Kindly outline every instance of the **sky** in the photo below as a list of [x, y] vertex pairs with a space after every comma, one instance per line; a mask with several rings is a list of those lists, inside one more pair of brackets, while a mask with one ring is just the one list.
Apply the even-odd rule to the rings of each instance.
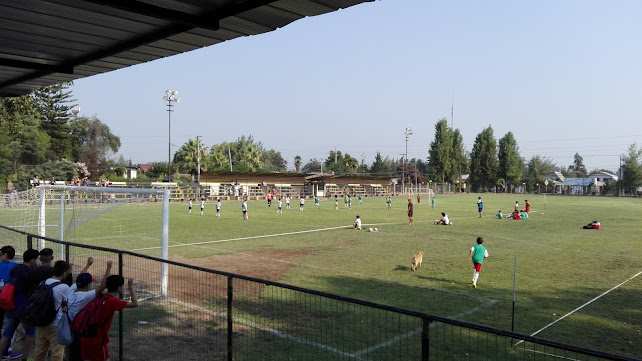
[[547, 156], [559, 166], [571, 165], [576, 151], [581, 155], [588, 170], [603, 168], [617, 171], [620, 157], [633, 142], [642, 145], [642, 23], [642, 0], [597, 1], [593, 0], [483, 0], [379, 0], [319, 16], [306, 18], [269, 33], [237, 39], [179, 55], [75, 81], [72, 90], [83, 116], [96, 116], [122, 139], [119, 154], [135, 163], [168, 160], [168, 115], [163, 97], [166, 89], [178, 90], [182, 101], [175, 106], [171, 122], [172, 155], [184, 143], [199, 136], [206, 147], [250, 135], [269, 149], [280, 151], [292, 170], [294, 157], [325, 159], [334, 148], [371, 164], [377, 152], [396, 159], [406, 152], [406, 127], [413, 131], [407, 142], [407, 157], [426, 159], [438, 119], [445, 118], [462, 132], [467, 151], [471, 150], [476, 136], [490, 124], [498, 140], [511, 130], [516, 137], [522, 157]]

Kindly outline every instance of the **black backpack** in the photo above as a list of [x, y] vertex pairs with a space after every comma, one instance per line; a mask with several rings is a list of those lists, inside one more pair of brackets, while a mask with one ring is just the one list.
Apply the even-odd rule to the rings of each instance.
[[29, 298], [28, 298], [24, 313], [24, 322], [32, 326], [41, 327], [51, 324], [54, 320], [58, 311], [55, 307], [55, 302], [53, 294], [53, 288], [63, 283], [60, 282], [55, 282], [47, 286], [43, 280], [36, 288]]

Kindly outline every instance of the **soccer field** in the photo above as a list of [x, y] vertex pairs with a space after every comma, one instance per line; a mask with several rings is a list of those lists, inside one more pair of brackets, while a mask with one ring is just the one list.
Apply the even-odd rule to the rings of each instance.
[[[352, 208], [345, 208], [342, 199], [336, 212], [333, 200], [322, 199], [317, 209], [312, 200], [307, 200], [304, 212], [299, 212], [298, 199], [293, 199], [291, 210], [276, 214], [276, 201], [269, 208], [265, 201], [248, 201], [250, 221], [243, 221], [240, 201], [223, 202], [221, 217], [215, 217], [215, 203], [207, 203], [202, 217], [197, 203], [190, 214], [186, 203], [170, 204], [170, 259], [215, 269], [249, 275], [336, 294], [510, 330], [513, 299], [513, 270], [517, 259], [515, 314], [515, 331], [570, 344], [636, 357], [642, 355], [642, 319], [639, 304], [642, 293], [642, 222], [638, 219], [642, 205], [639, 199], [559, 196], [525, 196], [532, 205], [530, 220], [499, 220], [494, 216], [500, 208], [507, 215], [517, 199], [523, 208], [525, 195], [483, 194], [484, 218], [478, 218], [476, 199], [480, 195], [438, 195], [434, 210], [426, 197], [415, 208], [415, 226], [409, 226], [406, 214], [407, 200], [401, 197], [393, 198], [392, 209], [388, 211], [384, 198], [364, 198], [362, 206], [353, 198]], [[160, 256], [160, 237], [136, 237], [131, 230], [161, 211], [159, 205], [128, 205], [101, 215], [100, 222], [122, 228], [123, 239], [95, 236], [94, 244]], [[490, 255], [484, 262], [477, 289], [471, 288], [472, 266], [467, 260], [469, 249], [480, 235]], [[366, 227], [377, 227], [380, 232], [354, 231], [350, 227], [358, 214]], [[417, 251], [424, 251], [423, 267], [416, 272], [410, 270], [411, 259]], [[435, 226], [432, 222], [440, 217], [446, 211], [454, 226]], [[583, 230], [582, 226], [594, 220], [601, 221], [602, 230]], [[90, 228], [97, 219], [81, 226], [77, 232]]]

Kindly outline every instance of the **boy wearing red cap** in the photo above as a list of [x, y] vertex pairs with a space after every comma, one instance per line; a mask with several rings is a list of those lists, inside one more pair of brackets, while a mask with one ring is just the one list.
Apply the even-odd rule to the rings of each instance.
[[414, 225], [414, 217], [413, 219], [414, 211], [414, 207], [411, 198], [408, 198], [408, 209], [409, 225]]

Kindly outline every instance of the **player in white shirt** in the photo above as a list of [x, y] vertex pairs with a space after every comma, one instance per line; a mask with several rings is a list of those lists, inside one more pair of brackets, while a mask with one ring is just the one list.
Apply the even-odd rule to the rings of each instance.
[[220, 199], [217, 199], [216, 208], [216, 217], [220, 217], [221, 205]]
[[355, 230], [361, 230], [362, 228], [362, 222], [359, 216], [357, 214], [356, 219], [353, 225], [353, 226]]
[[305, 198], [302, 196], [301, 195], [300, 202], [300, 211], [303, 211], [304, 209], [305, 202]]
[[204, 212], [204, 208], [205, 204], [204, 199], [201, 199], [200, 205], [201, 211], [200, 215], [202, 216]]
[[187, 213], [191, 213], [193, 204], [191, 199], [190, 197], [188, 205], [189, 207], [189, 212]]
[[282, 215], [282, 203], [283, 203], [281, 198], [280, 197], [277, 203], [277, 212], [276, 212], [277, 214], [281, 213]]
[[244, 199], [242, 203], [242, 207], [243, 217], [244, 220], [249, 220], [247, 205], [246, 199]]
[[285, 199], [286, 205], [286, 209], [288, 209], [289, 211], [290, 207], [290, 202], [291, 200], [289, 194], [288, 194]]

